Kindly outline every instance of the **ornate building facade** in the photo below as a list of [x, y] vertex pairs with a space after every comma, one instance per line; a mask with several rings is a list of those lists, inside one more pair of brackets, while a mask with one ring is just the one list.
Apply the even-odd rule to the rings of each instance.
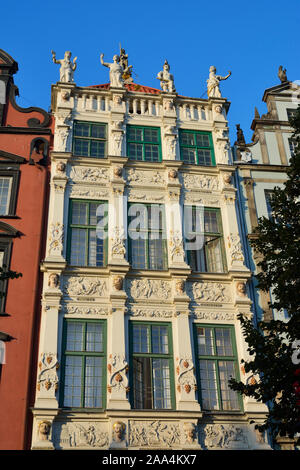
[[210, 70], [207, 99], [185, 97], [178, 94], [167, 60], [158, 76], [162, 90], [134, 84], [125, 51], [114, 57], [112, 63], [100, 62], [109, 69], [110, 84], [78, 88], [73, 80], [76, 63], [68, 52], [60, 62], [53, 53], [53, 62], [60, 64], [60, 81], [52, 87], [52, 111], [55, 118], [54, 148], [51, 154], [51, 183], [46, 252], [42, 267], [44, 277], [35, 402], [33, 409], [32, 449], [263, 449], [270, 448], [267, 436], [257, 434], [251, 421], [261, 422], [267, 409], [249, 398], [243, 400], [228, 388], [228, 378], [234, 376], [250, 381], [256, 378], [246, 376], [239, 361], [246, 356], [246, 348], [237, 315], [241, 313], [251, 317], [251, 304], [247, 284], [252, 274], [246, 266], [240, 238], [233, 173], [235, 169], [230, 150], [227, 116], [230, 103], [220, 94], [219, 81], [228, 77], [217, 76], [214, 66]]
[[41, 306], [40, 302], [42, 279], [40, 264], [45, 242], [44, 237], [47, 219], [47, 201], [49, 182], [49, 149], [52, 144], [52, 117], [44, 110], [36, 107], [22, 108], [17, 103], [18, 89], [14, 82], [14, 76], [18, 71], [18, 63], [7, 53], [0, 48], [0, 266], [4, 271], [11, 270], [23, 274], [20, 278], [0, 280], [0, 404], [0, 448], [21, 450], [30, 446], [32, 415], [28, 408], [32, 405], [32, 385], [36, 380], [35, 376], [37, 351], [35, 349], [38, 342], [38, 331]]
[[249, 283], [251, 298], [254, 304], [254, 312], [258, 318], [282, 320], [286, 318], [284, 311], [271, 311], [268, 303], [272, 300], [272, 292], [266, 293], [256, 289], [255, 274], [257, 270], [258, 255], [251, 248], [249, 241], [255, 236], [253, 232], [260, 217], [272, 217], [272, 208], [270, 204], [270, 196], [275, 186], [282, 187], [286, 179], [286, 170], [291, 156], [294, 150], [294, 143], [292, 137], [293, 132], [289, 120], [299, 105], [299, 82], [288, 81], [285, 70], [280, 66], [278, 74], [281, 83], [265, 90], [262, 100], [267, 104], [267, 114], [260, 115], [255, 107], [255, 115], [251, 125], [253, 132], [252, 143], [246, 143], [243, 132], [237, 124], [237, 140], [234, 147], [234, 163], [237, 169], [235, 173], [240, 211], [241, 230], [243, 241], [246, 251], [246, 264], [254, 275], [251, 283]]

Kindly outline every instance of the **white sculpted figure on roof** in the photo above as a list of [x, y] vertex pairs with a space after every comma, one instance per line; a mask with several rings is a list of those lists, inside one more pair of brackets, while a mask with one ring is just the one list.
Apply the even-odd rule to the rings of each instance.
[[123, 74], [127, 72], [128, 72], [128, 66], [127, 69], [123, 69], [123, 68], [120, 62], [120, 58], [119, 55], [114, 55], [113, 58], [113, 62], [111, 63], [107, 63], [103, 61], [104, 54], [102, 52], [100, 56], [100, 61], [102, 65], [109, 68], [110, 83], [111, 87], [119, 87], [117, 88], [124, 87], [124, 85]]
[[51, 54], [52, 52], [52, 57], [53, 63], [58, 64], [60, 64], [60, 82], [73, 82], [74, 80], [73, 75], [77, 65], [76, 60], [77, 62], [77, 57], [74, 58], [72, 64], [71, 57], [71, 53], [70, 51], [66, 51], [63, 59], [56, 60], [56, 54], [52, 49]]
[[227, 72], [229, 73], [225, 77], [219, 76], [221, 75], [216, 75], [216, 68], [215, 66], [211, 66], [209, 70], [209, 78], [207, 81], [207, 91], [208, 97], [212, 97], [219, 98], [221, 97], [221, 91], [220, 93], [219, 83], [221, 80], [225, 80], [231, 75], [231, 71]]
[[170, 74], [170, 67], [166, 59], [165, 62], [163, 66], [163, 70], [158, 73], [157, 77], [160, 81], [160, 83], [161, 87], [164, 92], [176, 92], [174, 82], [174, 78], [172, 74]]

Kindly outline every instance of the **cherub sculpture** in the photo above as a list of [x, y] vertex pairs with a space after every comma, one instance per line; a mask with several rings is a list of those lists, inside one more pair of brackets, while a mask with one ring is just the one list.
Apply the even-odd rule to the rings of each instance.
[[77, 62], [77, 57], [74, 58], [72, 64], [71, 57], [71, 53], [70, 51], [66, 51], [63, 59], [56, 60], [56, 54], [52, 49], [51, 54], [52, 52], [52, 57], [53, 63], [58, 64], [60, 64], [60, 82], [73, 82], [74, 80], [73, 75], [74, 77], [74, 72], [76, 69], [77, 65], [76, 60]]
[[221, 75], [216, 75], [216, 68], [215, 66], [211, 66], [209, 70], [209, 78], [207, 81], [207, 91], [208, 97], [213, 97], [220, 98], [221, 96], [220, 88], [219, 87], [219, 83], [221, 80], [225, 80], [231, 75], [231, 71], [227, 72], [229, 73], [225, 77], [219, 76]]

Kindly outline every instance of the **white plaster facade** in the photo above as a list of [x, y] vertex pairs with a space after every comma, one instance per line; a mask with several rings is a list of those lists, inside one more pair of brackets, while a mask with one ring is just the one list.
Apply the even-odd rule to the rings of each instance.
[[[262, 421], [266, 408], [250, 399], [245, 399], [239, 411], [206, 411], [201, 409], [199, 384], [195, 371], [197, 361], [193, 336], [193, 324], [210, 325], [229, 325], [233, 327], [237, 351], [237, 362], [241, 378], [246, 380], [239, 363], [246, 355], [246, 349], [237, 315], [241, 312], [251, 318], [251, 301], [247, 292], [237, 290], [238, 284], [246, 284], [252, 274], [245, 265], [237, 218], [236, 190], [230, 177], [235, 170], [231, 156], [226, 115], [230, 104], [223, 98], [202, 99], [181, 97], [176, 93], [158, 92], [139, 88], [77, 87], [75, 83], [58, 82], [52, 89], [52, 108], [55, 119], [55, 140], [52, 155], [52, 171], [46, 256], [41, 268], [44, 273], [43, 308], [40, 332], [39, 361], [32, 441], [32, 449], [99, 449], [118, 448], [141, 449], [270, 449], [267, 437], [256, 434], [250, 420]], [[65, 319], [105, 320], [107, 334], [105, 378], [105, 403], [102, 410], [77, 409], [65, 409], [60, 401], [62, 383], [63, 341], [63, 323]], [[129, 345], [129, 323], [133, 322], [168, 323], [172, 337], [172, 385], [176, 405], [171, 409], [134, 409], [130, 401], [130, 376], [132, 364]], [[207, 273], [193, 272], [188, 264], [184, 249], [181, 213], [180, 209], [184, 204], [218, 208], [221, 214], [225, 255], [227, 268], [224, 273]], [[109, 201], [107, 266], [71, 266], [68, 261], [69, 210], [71, 198], [93, 201]], [[127, 202], [163, 204], [165, 209], [168, 253], [168, 264], [165, 270], [131, 269], [127, 233]], [[107, 153], [104, 158], [81, 157], [73, 155], [72, 144], [73, 124], [75, 120], [107, 124]], [[131, 160], [126, 153], [127, 125], [160, 127], [162, 162], [149, 162]], [[206, 131], [212, 134], [216, 164], [212, 166], [189, 165], [180, 160], [179, 129]], [[42, 439], [38, 426], [46, 420], [50, 431]], [[118, 435], [114, 424], [123, 422]]]

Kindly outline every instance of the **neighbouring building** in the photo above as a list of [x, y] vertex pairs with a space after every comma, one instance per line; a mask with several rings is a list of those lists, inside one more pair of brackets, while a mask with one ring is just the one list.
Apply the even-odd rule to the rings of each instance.
[[220, 93], [219, 82], [221, 78], [211, 66], [208, 82], [208, 100], [178, 95], [167, 60], [158, 76], [162, 90], [133, 83], [127, 54], [122, 50], [112, 63], [100, 62], [109, 69], [110, 81], [104, 85], [80, 87], [74, 82], [75, 61], [69, 52], [59, 61], [53, 51], [53, 62], [60, 65], [60, 81], [52, 86], [52, 112], [55, 119], [54, 147], [51, 153], [51, 177], [46, 254], [41, 268], [44, 276], [35, 401], [33, 409], [32, 449], [269, 449], [268, 436], [257, 433], [251, 421], [262, 422], [266, 408], [249, 398], [242, 399], [227, 387], [231, 375], [252, 382], [256, 377], [246, 376], [239, 361], [246, 356], [246, 346], [237, 316], [240, 312], [252, 318], [251, 302], [247, 284], [252, 274], [246, 265], [239, 233], [239, 225], [233, 174], [235, 170], [230, 148], [227, 115], [230, 104]]
[[256, 289], [255, 273], [258, 273], [256, 264], [259, 260], [259, 255], [252, 250], [249, 241], [256, 236], [253, 232], [260, 217], [272, 217], [272, 208], [270, 204], [270, 196], [275, 186], [282, 188], [286, 178], [286, 171], [291, 156], [294, 150], [293, 133], [289, 120], [299, 105], [299, 95], [300, 91], [299, 82], [292, 82], [287, 80], [286, 71], [280, 67], [278, 75], [281, 83], [265, 90], [262, 100], [267, 104], [267, 113], [260, 116], [256, 107], [251, 127], [253, 131], [252, 143], [246, 143], [243, 132], [237, 124], [237, 138], [234, 148], [234, 164], [237, 170], [235, 174], [240, 211], [240, 224], [243, 242], [246, 249], [246, 266], [255, 274], [249, 284], [252, 302], [254, 303], [253, 311], [259, 320], [264, 316], [264, 320], [277, 319], [283, 320], [287, 318], [284, 311], [272, 311], [268, 305], [272, 298], [272, 292], [266, 293]]
[[18, 64], [9, 54], [0, 49], [0, 264], [2, 269], [15, 271], [23, 274], [20, 278], [1, 281], [0, 318], [0, 449], [6, 450], [10, 449], [19, 450], [30, 448], [32, 417], [29, 407], [33, 404], [32, 385], [36, 380], [36, 365], [39, 321], [41, 308], [41, 282], [40, 263], [43, 250], [43, 240], [47, 211], [47, 198], [49, 183], [48, 151], [51, 145], [51, 117], [42, 109], [34, 107], [23, 109], [17, 103], [18, 89], [12, 77], [18, 72]]

